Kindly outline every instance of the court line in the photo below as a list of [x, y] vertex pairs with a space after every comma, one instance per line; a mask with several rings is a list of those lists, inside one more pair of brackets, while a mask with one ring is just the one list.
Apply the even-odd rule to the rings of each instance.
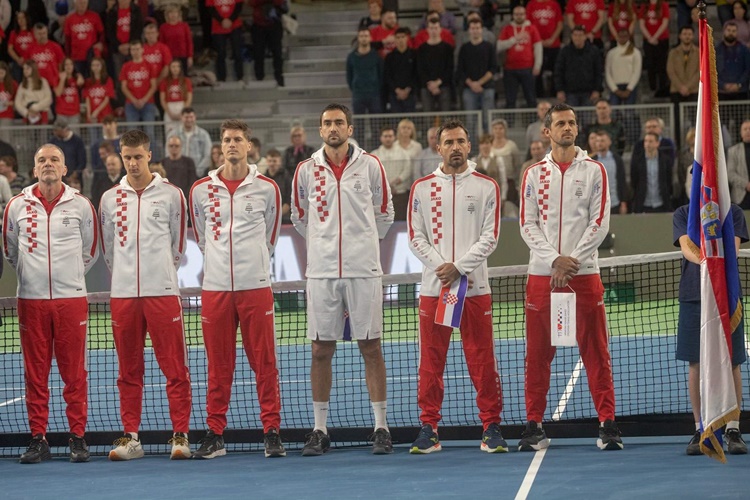
[[0, 407], [2, 407], [10, 405], [22, 400], [26, 397], [25, 396], [21, 396], [10, 400], [8, 400], [2, 403], [0, 403]]
[[[525, 500], [527, 497], [534, 482], [548, 448], [535, 452], [534, 456], [515, 498], [515, 500]], [[566, 408], [567, 403], [571, 395], [580, 376], [583, 365], [580, 355], [566, 386], [566, 388], [558, 403], [558, 405], [552, 417], [552, 421], [559, 421]]]
[[535, 452], [534, 456], [521, 485], [515, 497], [515, 500], [524, 500], [527, 498], [536, 476], [539, 470], [544, 457], [548, 448], [546, 448], [539, 451]]
[[571, 396], [580, 375], [583, 365], [580, 355], [565, 390], [552, 417], [553, 422], [560, 420], [566, 408], [568, 400]]

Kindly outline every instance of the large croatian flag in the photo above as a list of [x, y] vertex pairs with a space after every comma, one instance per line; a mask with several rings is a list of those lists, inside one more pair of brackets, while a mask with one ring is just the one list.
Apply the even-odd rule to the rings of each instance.
[[699, 25], [700, 69], [700, 84], [696, 123], [695, 154], [688, 223], [688, 235], [695, 244], [695, 253], [700, 252], [701, 270], [701, 315], [700, 374], [702, 452], [725, 463], [725, 458], [722, 446], [723, 426], [731, 420], [739, 420], [739, 410], [734, 389], [731, 360], [732, 350], [731, 335], [741, 321], [740, 285], [726, 167], [719, 115], [716, 65], [712, 31], [705, 19], [700, 19]]
[[444, 286], [441, 290], [438, 299], [438, 305], [436, 311], [435, 323], [455, 328], [459, 328], [466, 295], [468, 288], [468, 277], [465, 275], [461, 275], [460, 279], [456, 280], [450, 286]]

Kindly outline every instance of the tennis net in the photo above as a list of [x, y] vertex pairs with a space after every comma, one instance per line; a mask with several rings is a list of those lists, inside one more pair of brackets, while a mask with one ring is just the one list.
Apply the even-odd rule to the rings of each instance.
[[[600, 259], [608, 318], [618, 421], [625, 436], [684, 434], [694, 433], [687, 389], [687, 364], [675, 360], [680, 257], [678, 252]], [[395, 442], [411, 442], [418, 432], [417, 379], [418, 355], [418, 274], [384, 276], [384, 355], [388, 371], [388, 420]], [[293, 448], [300, 445], [313, 423], [309, 377], [310, 349], [306, 336], [304, 281], [275, 283], [277, 349], [282, 401], [282, 437]], [[526, 266], [491, 268], [495, 333], [495, 347], [504, 395], [504, 434], [510, 439], [519, 437], [525, 421], [524, 389], [524, 297]], [[89, 413], [87, 436], [93, 452], [104, 452], [121, 431], [117, 384], [117, 359], [112, 338], [107, 294], [90, 294], [89, 351]], [[334, 445], [362, 444], [372, 431], [372, 413], [365, 385], [364, 369], [356, 343], [340, 342], [335, 357], [329, 424]], [[559, 348], [553, 366], [545, 428], [552, 437], [594, 437], [595, 412], [577, 348]], [[14, 297], [0, 300], [3, 315], [0, 380], [0, 456], [16, 455], [29, 439], [24, 396], [24, 381]], [[478, 439], [481, 433], [472, 387], [461, 348], [460, 334], [454, 333], [445, 374], [446, 389], [440, 430], [442, 439]], [[229, 450], [256, 450], [263, 441], [253, 375], [250, 370], [238, 334], [236, 371], [225, 436]], [[182, 293], [192, 387], [191, 442], [195, 442], [205, 428], [206, 362], [200, 323], [200, 289], [183, 289]], [[164, 379], [149, 347], [147, 351], [141, 439], [151, 452], [165, 452], [171, 432]], [[50, 379], [50, 414], [48, 439], [53, 446], [67, 444], [67, 426], [60, 378], [54, 366]], [[743, 290], [750, 290], [750, 251], [739, 252]], [[748, 371], [743, 367], [743, 384], [748, 387]]]

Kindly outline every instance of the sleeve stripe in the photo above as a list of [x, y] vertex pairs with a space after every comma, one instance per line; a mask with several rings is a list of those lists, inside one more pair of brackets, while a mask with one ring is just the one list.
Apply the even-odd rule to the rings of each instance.
[[413, 240], [414, 236], [414, 231], [412, 223], [412, 215], [413, 199], [415, 195], [417, 188], [419, 184], [424, 182], [435, 177], [434, 173], [427, 176], [417, 180], [413, 184], [410, 191], [409, 204], [407, 208], [407, 220], [409, 235], [409, 241]]
[[606, 200], [608, 195], [608, 180], [605, 168], [601, 163], [595, 162], [599, 168], [601, 173], [602, 181], [601, 197], [600, 206], [600, 212], [598, 217], [596, 220], [596, 224], [601, 227], [602, 221], [605, 215], [606, 204]]
[[529, 173], [533, 167], [533, 166], [527, 169], [524, 173], [523, 178], [521, 184], [521, 192], [519, 193], [520, 207], [519, 213], [520, 223], [522, 227], [525, 223], [525, 197], [524, 193], [527, 180]]

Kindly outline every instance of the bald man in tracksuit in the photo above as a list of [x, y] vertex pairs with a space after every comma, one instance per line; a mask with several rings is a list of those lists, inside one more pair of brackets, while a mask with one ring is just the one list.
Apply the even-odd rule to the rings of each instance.
[[444, 160], [433, 173], [416, 181], [412, 187], [409, 205], [408, 220], [410, 249], [424, 264], [419, 306], [420, 340], [420, 358], [418, 392], [422, 428], [410, 451], [418, 455], [441, 450], [437, 430], [444, 393], [443, 375], [453, 328], [435, 322], [436, 311], [441, 300], [441, 289], [465, 275], [471, 283], [466, 298], [460, 325], [461, 338], [470, 376], [477, 392], [477, 404], [484, 431], [480, 449], [492, 453], [509, 451], [499, 428], [502, 405], [502, 393], [494, 350], [491, 289], [488, 277], [487, 259], [497, 246], [500, 228], [500, 188], [493, 179], [477, 172], [475, 163], [467, 161], [471, 146], [466, 130], [460, 122], [452, 121], [443, 124], [438, 132], [438, 151]]
[[144, 454], [138, 435], [141, 420], [145, 364], [144, 351], [147, 332], [151, 339], [155, 357], [166, 379], [166, 389], [173, 431], [171, 459], [183, 459], [191, 457], [187, 437], [191, 407], [191, 390], [177, 271], [186, 247], [187, 205], [182, 190], [148, 169], [150, 157], [150, 138], [141, 130], [130, 130], [120, 138], [121, 154], [127, 174], [118, 184], [104, 193], [100, 203], [103, 257], [112, 274], [110, 302], [113, 334], [119, 363], [118, 386], [120, 397], [120, 412], [125, 434], [117, 439], [109, 455], [109, 460], [120, 461], [142, 458]]
[[39, 182], [26, 188], [7, 203], [3, 221], [3, 248], [5, 257], [17, 273], [19, 333], [24, 362], [26, 386], [25, 396], [32, 438], [27, 451], [20, 458], [21, 463], [38, 463], [52, 458], [45, 438], [49, 413], [49, 394], [48, 381], [53, 355], [64, 384], [63, 394], [70, 431], [71, 462], [84, 462], [90, 459], [84, 436], [87, 419], [87, 393], [86, 340], [88, 313], [87, 291], [84, 277], [98, 258], [99, 228], [95, 210], [87, 198], [61, 181], [67, 170], [63, 152], [56, 146], [48, 144], [41, 147], [34, 156], [34, 172]]

